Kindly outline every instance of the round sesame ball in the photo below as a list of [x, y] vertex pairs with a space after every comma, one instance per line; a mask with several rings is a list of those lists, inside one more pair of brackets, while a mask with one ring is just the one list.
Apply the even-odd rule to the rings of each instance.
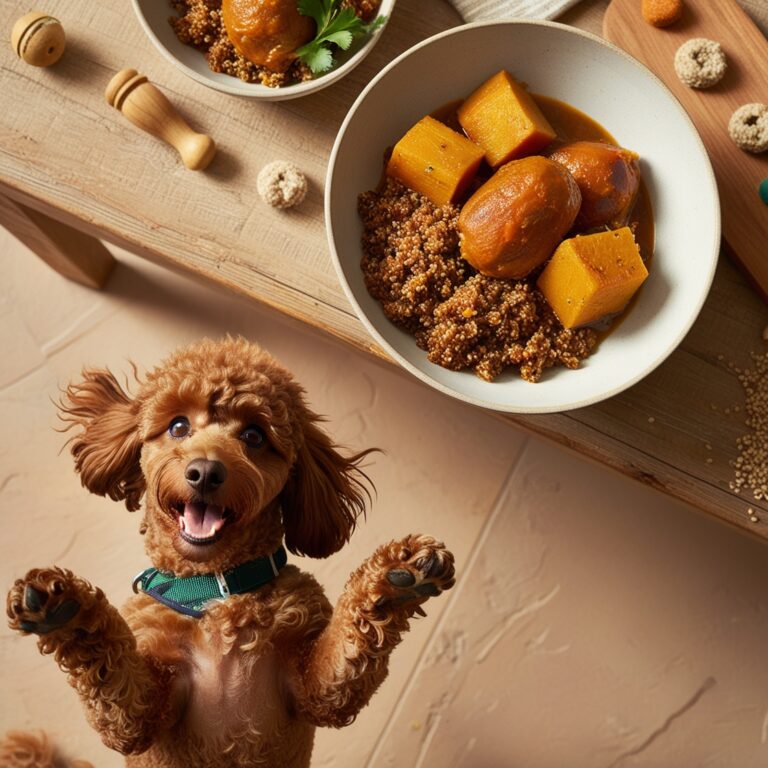
[[257, 190], [266, 203], [277, 208], [289, 208], [300, 204], [306, 196], [308, 189], [308, 184], [305, 174], [294, 164], [287, 161], [278, 160], [268, 164], [262, 168], [257, 178]]
[[728, 128], [730, 137], [743, 150], [754, 153], [760, 153], [768, 150], [768, 105], [760, 103], [748, 103], [735, 110], [729, 122]]
[[679, 47], [675, 55], [674, 62], [675, 71], [679, 79], [686, 85], [693, 88], [702, 89], [712, 87], [722, 79], [727, 69], [727, 61], [725, 53], [719, 43], [705, 38], [692, 38]]

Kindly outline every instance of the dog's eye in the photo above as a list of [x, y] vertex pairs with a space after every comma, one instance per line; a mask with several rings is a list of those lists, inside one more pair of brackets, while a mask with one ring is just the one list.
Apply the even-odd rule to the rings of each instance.
[[189, 421], [186, 417], [181, 416], [173, 418], [169, 425], [168, 432], [171, 437], [178, 439], [188, 436], [190, 432], [190, 425]]
[[261, 446], [265, 439], [264, 433], [257, 425], [248, 425], [243, 431], [240, 436], [240, 438], [249, 448], [257, 448]]

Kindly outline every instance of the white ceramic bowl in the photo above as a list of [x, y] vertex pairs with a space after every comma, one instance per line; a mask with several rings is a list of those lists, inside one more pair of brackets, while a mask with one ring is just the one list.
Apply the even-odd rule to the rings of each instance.
[[[712, 281], [719, 251], [720, 227], [718, 194], [709, 159], [695, 128], [677, 100], [648, 69], [617, 48], [588, 33], [553, 22], [512, 20], [466, 25], [432, 37], [410, 49], [384, 69], [358, 97], [341, 127], [330, 158], [325, 195], [325, 215], [331, 253], [343, 287], [357, 314], [379, 344], [409, 372], [444, 393], [493, 410], [523, 413], [556, 412], [582, 407], [607, 398], [631, 386], [658, 366], [678, 345], [698, 315]], [[494, 382], [485, 382], [469, 371], [453, 372], [430, 363], [413, 338], [392, 324], [366, 289], [360, 267], [362, 228], [355, 209], [358, 192], [375, 188], [382, 172], [381, 154], [425, 114], [474, 90], [480, 83], [504, 67], [528, 84], [532, 91], [563, 100], [587, 113], [614, 135], [619, 143], [641, 154], [642, 171], [652, 199], [655, 218], [656, 244], [650, 275], [629, 315], [579, 370], [549, 369], [538, 384], [527, 383], [508, 370]]]
[[[251, 97], [274, 101], [288, 100], [319, 91], [337, 81], [357, 66], [373, 48], [387, 23], [366, 37], [357, 39], [347, 51], [336, 50], [334, 57], [336, 64], [333, 69], [312, 80], [279, 88], [271, 88], [264, 85], [244, 82], [235, 77], [211, 71], [203, 54], [191, 46], [180, 43], [168, 20], [175, 14], [167, 0], [132, 0], [132, 4], [139, 21], [148, 37], [163, 56], [191, 78], [214, 89], [235, 95]], [[382, 0], [379, 13], [390, 19], [396, 0]]]

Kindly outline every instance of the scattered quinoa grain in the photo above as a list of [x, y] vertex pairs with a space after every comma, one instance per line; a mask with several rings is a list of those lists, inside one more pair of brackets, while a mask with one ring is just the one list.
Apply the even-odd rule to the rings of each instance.
[[711, 87], [721, 80], [727, 69], [727, 60], [720, 44], [714, 41], [703, 38], [693, 38], [682, 44], [678, 49], [674, 58], [674, 68], [679, 79], [686, 85], [692, 88], [702, 89]]
[[738, 373], [738, 379], [746, 396], [743, 408], [745, 413], [745, 425], [748, 431], [737, 439], [738, 456], [731, 462], [734, 474], [730, 487], [736, 494], [743, 489], [751, 491], [752, 497], [758, 501], [768, 500], [768, 352], [760, 354], [752, 353], [753, 366]]
[[682, 0], [642, 0], [641, 9], [642, 14], [645, 21], [653, 26], [660, 28], [667, 27], [679, 20], [683, 11], [683, 5]]
[[655, 422], [655, 417], [651, 416], [649, 416], [648, 419], [648, 423], [652, 423], [651, 424]]

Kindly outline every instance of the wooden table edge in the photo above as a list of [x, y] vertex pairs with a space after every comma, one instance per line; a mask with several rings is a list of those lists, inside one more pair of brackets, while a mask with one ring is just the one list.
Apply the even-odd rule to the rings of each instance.
[[[746, 516], [744, 524], [723, 513], [732, 494], [715, 483], [707, 483], [711, 496], [724, 499], [722, 509], [713, 504], [702, 503], [703, 495], [687, 490], [685, 481], [690, 480], [691, 487], [704, 482], [680, 468], [657, 460], [651, 455], [613, 437], [578, 419], [577, 411], [543, 415], [523, 415], [504, 413], [472, 406], [481, 412], [555, 443], [571, 452], [641, 483], [646, 486], [690, 505], [724, 523], [763, 540], [762, 536], [748, 526]], [[80, 218], [65, 209], [55, 207], [16, 188], [0, 183], [0, 193], [21, 205], [39, 212], [98, 241], [104, 240], [143, 257], [158, 265], [206, 284], [213, 283], [247, 299], [255, 301], [316, 330], [323, 332], [361, 352], [366, 353], [407, 375], [372, 338], [366, 345], [357, 338], [322, 324], [312, 314], [294, 311], [217, 273], [206, 272], [176, 257], [153, 249], [114, 230]], [[583, 434], [585, 430], [622, 449], [615, 452], [600, 451], [593, 446], [596, 441], [574, 440], [570, 433], [549, 425], [546, 418], [562, 419], [576, 424]], [[665, 480], [638, 465], [649, 466], [655, 463], [670, 470]], [[314, 297], [314, 301], [323, 304], [331, 310], [356, 319], [355, 315]], [[274, 278], [243, 262], [250, 269], [258, 273], [266, 280], [278, 283]]]

